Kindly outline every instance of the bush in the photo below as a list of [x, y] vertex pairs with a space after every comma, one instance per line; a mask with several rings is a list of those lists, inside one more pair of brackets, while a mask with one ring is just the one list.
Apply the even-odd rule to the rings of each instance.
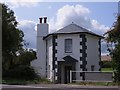
[[102, 63], [102, 68], [112, 68], [112, 61], [101, 61]]
[[8, 78], [19, 79], [28, 80], [32, 80], [39, 77], [37, 76], [39, 75], [37, 75], [32, 67], [23, 65], [19, 65], [19, 66], [10, 70], [4, 72], [6, 73], [3, 73], [3, 78]]

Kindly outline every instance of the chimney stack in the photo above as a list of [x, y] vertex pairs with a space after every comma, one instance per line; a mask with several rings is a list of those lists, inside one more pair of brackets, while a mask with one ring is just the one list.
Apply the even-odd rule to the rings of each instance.
[[47, 22], [47, 17], [42, 17], [40, 18], [39, 19], [41, 24], [42, 22], [43, 24], [42, 19], [44, 19], [44, 23], [48, 23]]
[[40, 22], [41, 23], [42, 23], [42, 19], [44, 18], [39, 18]]
[[38, 69], [38, 73], [39, 72], [41, 77], [45, 77], [47, 75], [45, 70], [47, 66], [46, 65], [46, 52], [47, 54], [46, 50], [47, 46], [46, 45], [46, 41], [43, 40], [43, 36], [44, 37], [48, 35], [49, 28], [49, 24], [47, 22], [47, 17], [40, 17], [37, 25], [37, 46], [36, 44], [37, 48], [37, 59], [34, 66], [37, 71]]
[[47, 17], [44, 17], [44, 23], [47, 23]]

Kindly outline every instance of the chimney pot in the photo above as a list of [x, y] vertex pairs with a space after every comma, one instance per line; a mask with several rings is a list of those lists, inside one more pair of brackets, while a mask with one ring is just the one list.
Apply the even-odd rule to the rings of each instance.
[[44, 23], [47, 23], [47, 17], [44, 17]]
[[41, 23], [42, 23], [42, 19], [44, 18], [39, 18], [40, 22]]

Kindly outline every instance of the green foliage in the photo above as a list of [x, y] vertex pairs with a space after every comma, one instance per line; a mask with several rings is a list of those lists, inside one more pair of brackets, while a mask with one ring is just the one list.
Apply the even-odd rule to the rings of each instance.
[[2, 66], [3, 70], [6, 70], [10, 68], [10, 64], [12, 67], [12, 64], [14, 64], [13, 60], [14, 60], [15, 57], [16, 59], [17, 54], [15, 53], [22, 49], [23, 43], [23, 37], [24, 35], [22, 31], [17, 28], [18, 21], [17, 23], [16, 18], [14, 15], [14, 12], [8, 8], [5, 4], [2, 4]]
[[114, 46], [109, 47], [109, 45], [108, 46], [108, 51], [109, 51], [113, 61], [113, 65], [114, 75], [114, 81], [116, 82], [120, 82], [120, 16], [118, 16], [116, 22], [115, 21], [114, 25], [111, 30], [106, 33], [108, 35], [106, 39], [108, 43], [108, 44], [111, 43], [112, 44], [113, 42]]
[[14, 64], [11, 65], [13, 66], [9, 65], [12, 67], [7, 70], [4, 70], [2, 74], [3, 74], [3, 77], [7, 77], [11, 78], [15, 79], [13, 78], [22, 79], [33, 79], [38, 75], [33, 71], [35, 70], [31, 67], [30, 66], [30, 62], [35, 59], [36, 59], [36, 52], [31, 49], [32, 50], [24, 50], [19, 54], [21, 55], [19, 55], [14, 59], [12, 60], [14, 60]]
[[19, 65], [19, 66], [9, 70], [3, 73], [3, 75], [4, 73], [3, 78], [9, 78], [16, 79], [29, 80], [33, 80], [34, 79], [39, 77], [35, 74], [35, 73], [33, 68], [29, 66], [25, 65]]
[[23, 39], [24, 35], [24, 33], [20, 30], [17, 28], [18, 22], [16, 21], [16, 17], [14, 16], [14, 12], [4, 4], [2, 4], [2, 73], [3, 77], [20, 78], [26, 79], [30, 79], [31, 77], [31, 79], [35, 77], [35, 73], [34, 71], [30, 66], [30, 62], [35, 59], [36, 59], [36, 52], [34, 50], [30, 49], [31, 50], [25, 49], [23, 47], [24, 43], [25, 44]]
[[15, 52], [19, 50], [22, 48], [23, 44], [22, 41], [23, 43], [23, 37], [24, 35], [22, 31], [17, 28], [17, 25], [18, 23], [15, 18], [17, 17], [14, 16], [14, 12], [7, 7], [6, 5], [2, 4], [2, 47], [3, 45], [2, 50], [4, 52], [3, 55], [8, 53], [13, 55], [17, 53]]
[[112, 61], [101, 61], [102, 65], [101, 64], [102, 68], [111, 68], [112, 66]]
[[30, 50], [24, 49], [26, 50], [21, 51], [19, 56], [18, 56], [16, 64], [26, 65], [30, 65], [30, 62], [38, 57], [36, 57], [36, 52], [35, 51], [31, 49]]
[[112, 28], [107, 32], [104, 34], [108, 34], [108, 36], [106, 38], [107, 41], [110, 42], [116, 43], [120, 43], [120, 16], [117, 16], [117, 19], [115, 23], [114, 21], [114, 24]]
[[113, 58], [113, 68], [115, 71], [114, 70], [115, 77], [114, 78], [116, 82], [120, 82], [120, 43], [116, 45], [114, 51], [112, 52]]

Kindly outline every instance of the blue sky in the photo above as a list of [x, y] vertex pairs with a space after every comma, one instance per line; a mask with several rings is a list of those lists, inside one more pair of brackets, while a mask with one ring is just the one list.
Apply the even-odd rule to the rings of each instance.
[[23, 19], [35, 21], [37, 22], [38, 18], [41, 16], [47, 16], [48, 18], [52, 18], [50, 17], [55, 16], [56, 13], [58, 9], [59, 9], [65, 5], [78, 5], [76, 4], [82, 5], [87, 8], [89, 8], [91, 12], [90, 15], [91, 18], [95, 19], [101, 23], [106, 25], [107, 26], [111, 26], [115, 19], [115, 13], [119, 12], [118, 11], [118, 5], [117, 7], [118, 3], [116, 2], [38, 2], [38, 5], [33, 7], [32, 6], [30, 7], [25, 7], [25, 6], [14, 8], [12, 9], [14, 10], [16, 15], [18, 18], [18, 20], [22, 20]]
[[[50, 31], [48, 32], [53, 32], [60, 28], [61, 28], [73, 22], [96, 33], [101, 35], [107, 31], [112, 25], [115, 20], [115, 15], [118, 11], [118, 2], [22, 2], [14, 0], [16, 2], [6, 2], [6, 3], [15, 13], [16, 18], [19, 23], [18, 28], [20, 28], [25, 33], [25, 37], [23, 38], [27, 41], [26, 42], [30, 43], [29, 48], [36, 48], [36, 33], [35, 28], [36, 30], [36, 24], [39, 23], [38, 19], [40, 18], [38, 17], [47, 16], [48, 18], [48, 22], [50, 26]], [[102, 43], [102, 54], [107, 53], [105, 43]]]

